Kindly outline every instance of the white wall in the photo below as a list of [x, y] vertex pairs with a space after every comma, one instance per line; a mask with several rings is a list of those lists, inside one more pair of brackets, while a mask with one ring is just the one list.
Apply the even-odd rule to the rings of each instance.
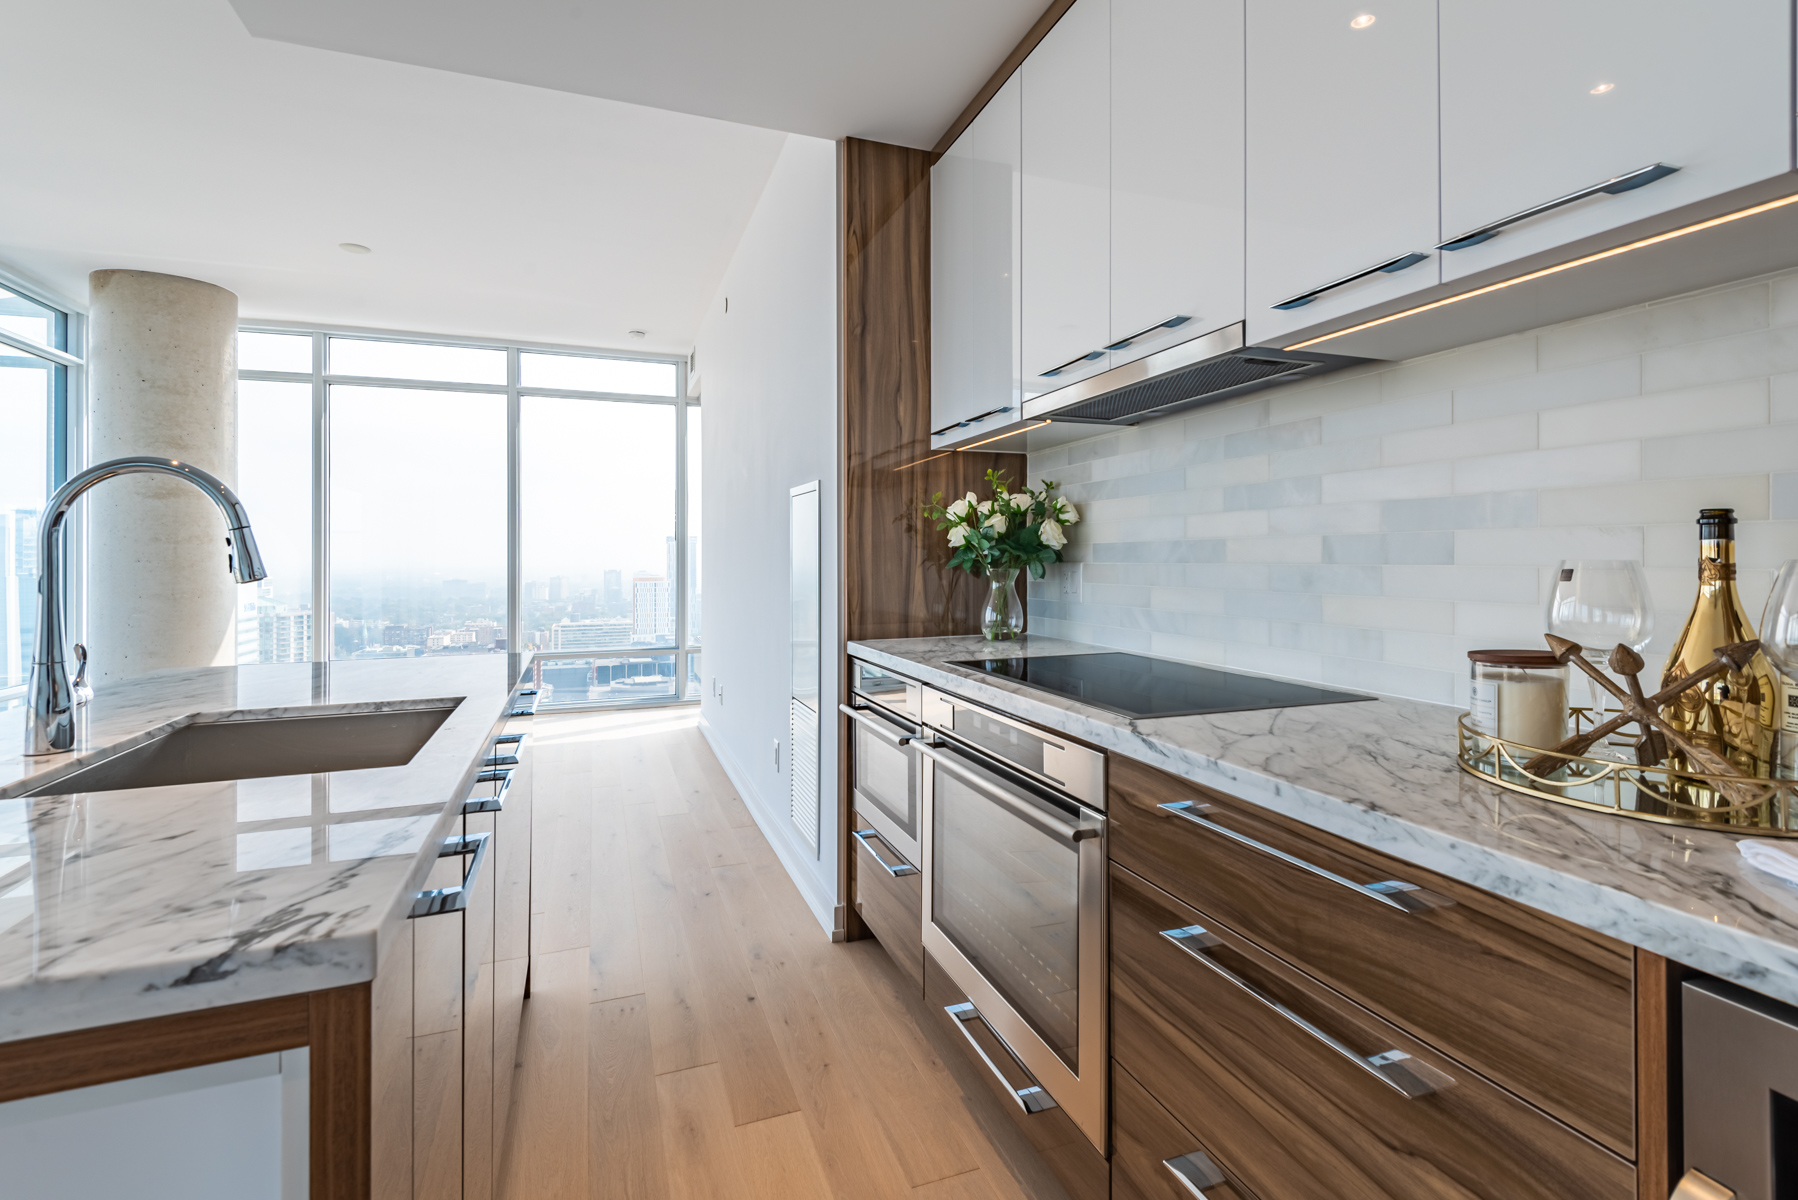
[[1786, 272], [1402, 362], [1367, 366], [1030, 455], [1029, 477], [1058, 480], [1088, 518], [1073, 529], [1069, 558], [1083, 563], [1081, 599], [1067, 601], [1056, 577], [1031, 586], [1030, 631], [1166, 656], [1442, 702], [1461, 703], [1469, 648], [1540, 647], [1553, 568], [1561, 558], [1630, 558], [1645, 562], [1657, 615], [1649, 661], [1654, 677], [1695, 596], [1698, 508], [1736, 508], [1741, 595], [1757, 625], [1776, 565], [1798, 555], [1798, 272]]
[[[699, 331], [695, 365], [701, 380], [703, 413], [703, 537], [705, 568], [702, 730], [826, 931], [835, 924], [838, 826], [835, 815], [838, 604], [837, 462], [836, 144], [826, 140], [790, 135]], [[819, 855], [798, 834], [788, 817], [788, 701], [791, 691], [788, 561], [789, 490], [812, 480], [821, 480], [824, 677], [820, 697], [822, 810]], [[778, 770], [772, 748], [782, 743]]]

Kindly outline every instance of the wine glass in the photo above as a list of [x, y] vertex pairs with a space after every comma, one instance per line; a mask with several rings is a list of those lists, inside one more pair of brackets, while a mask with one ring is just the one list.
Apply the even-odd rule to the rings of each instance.
[[1760, 628], [1760, 639], [1763, 651], [1777, 670], [1782, 684], [1774, 702], [1778, 707], [1774, 725], [1778, 740], [1778, 775], [1788, 778], [1798, 776], [1798, 692], [1793, 689], [1798, 677], [1798, 558], [1784, 562], [1777, 573], [1763, 613]]
[[[1547, 605], [1547, 631], [1580, 644], [1588, 660], [1603, 670], [1613, 647], [1621, 643], [1640, 653], [1650, 641], [1653, 630], [1653, 614], [1646, 577], [1640, 562], [1633, 560], [1562, 560], [1558, 566], [1555, 584]], [[1597, 680], [1588, 676], [1594, 723], [1602, 721], [1607, 696]]]

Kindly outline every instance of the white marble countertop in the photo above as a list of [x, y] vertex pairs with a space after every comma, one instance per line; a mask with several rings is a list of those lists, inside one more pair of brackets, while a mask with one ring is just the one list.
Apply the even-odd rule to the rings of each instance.
[[[0, 1042], [370, 980], [436, 857], [432, 851], [451, 831], [523, 666], [520, 657], [498, 654], [372, 662], [301, 663], [165, 672], [100, 689], [84, 713], [84, 740], [71, 755], [23, 757], [23, 709], [0, 713]], [[373, 708], [425, 699], [456, 700], [456, 708], [406, 765], [365, 770], [62, 795], [25, 796], [81, 765], [106, 758], [196, 714], [248, 710], [275, 717], [319, 705]]]
[[1092, 652], [1105, 649], [1039, 637], [995, 645], [976, 636], [851, 642], [848, 651], [856, 657], [1185, 778], [1783, 1000], [1798, 1005], [1798, 889], [1745, 864], [1730, 834], [1656, 824], [1544, 802], [1474, 779], [1457, 768], [1453, 707], [1397, 699], [1138, 721], [952, 664], [952, 660]]

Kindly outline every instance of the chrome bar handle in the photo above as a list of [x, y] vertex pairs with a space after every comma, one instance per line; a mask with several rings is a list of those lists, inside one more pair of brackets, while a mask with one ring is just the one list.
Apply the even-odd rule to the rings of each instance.
[[897, 747], [903, 748], [918, 740], [921, 744], [936, 744], [933, 740], [927, 741], [919, 735], [903, 735], [895, 733], [882, 722], [865, 715], [866, 710], [839, 703], [838, 707], [840, 712], [862, 725], [877, 736]]
[[1668, 1200], [1736, 1200], [1737, 1193], [1694, 1168], [1687, 1171]]
[[1477, 228], [1438, 245], [1437, 249], [1449, 252], [1467, 248], [1487, 241], [1509, 226], [1598, 194], [1617, 194], [1649, 184], [1676, 172], [1681, 168], [1659, 163], [1654, 163], [1553, 199]]
[[438, 857], [473, 856], [473, 860], [465, 873], [462, 884], [444, 888], [424, 890], [418, 893], [407, 917], [418, 918], [465, 910], [479, 877], [492, 835], [489, 831], [476, 834], [455, 835], [446, 839], [440, 848]]
[[1192, 319], [1186, 315], [1177, 315], [1152, 325], [1103, 347], [1104, 351], [1118, 351], [1131, 346], [1135, 341], [1155, 333], [1160, 330], [1177, 328]]
[[1312, 1037], [1407, 1098], [1412, 1099], [1437, 1091], [1438, 1085], [1405, 1065], [1412, 1057], [1396, 1048], [1370, 1057], [1361, 1055], [1289, 1008], [1257, 988], [1206, 954], [1206, 950], [1223, 942], [1203, 926], [1191, 926], [1161, 931], [1160, 935], [1191, 957], [1260, 1003], [1286, 1019]]
[[1164, 1161], [1162, 1165], [1170, 1172], [1184, 1189], [1197, 1200], [1208, 1200], [1206, 1190], [1227, 1183], [1227, 1178], [1210, 1157], [1202, 1151], [1196, 1151]]
[[1058, 376], [1064, 371], [1085, 362], [1094, 361], [1101, 358], [1106, 354], [1106, 350], [1102, 348], [1094, 351], [1084, 353], [1059, 365], [1040, 373], [1040, 378], [1052, 378]]
[[462, 811], [464, 815], [503, 811], [506, 798], [514, 778], [514, 771], [510, 768], [504, 769], [486, 770], [477, 776], [476, 784], [497, 782], [501, 784], [493, 796], [471, 797], [465, 800]]
[[953, 430], [980, 423], [989, 417], [1012, 411], [1012, 406], [1007, 405], [990, 409], [970, 417], [931, 431], [931, 436], [940, 436]]
[[1420, 252], [1408, 252], [1294, 296], [1270, 306], [1273, 310], [1291, 310], [1310, 304], [1326, 292], [1378, 273], [1395, 274], [1428, 259], [1429, 254]]
[[973, 1020], [980, 1020], [1003, 1046], [1003, 1040], [979, 1012], [972, 1002], [964, 1002], [943, 1009], [956, 1023], [957, 1028], [1011, 1097], [1026, 1114], [1035, 1114], [1058, 1106], [1053, 1098], [1036, 1083], [1034, 1077], [1019, 1063], [1019, 1068], [1030, 1082], [1026, 1088], [1014, 1088], [967, 1026]]
[[1453, 901], [1400, 881], [1385, 881], [1364, 885], [1228, 828], [1198, 814], [1212, 810], [1211, 806], [1187, 801], [1160, 804], [1157, 807], [1227, 838], [1369, 898], [1398, 911], [1412, 913], [1452, 905]]
[[1083, 822], [1078, 824], [1064, 820], [1021, 797], [995, 787], [993, 783], [973, 770], [919, 742], [918, 751], [932, 760], [936, 766], [959, 778], [985, 796], [1004, 805], [1028, 822], [1071, 843], [1100, 836], [1102, 828], [1099, 824]]
[[[905, 862], [903, 858], [872, 828], [852, 831], [852, 835], [862, 842], [876, 862], [893, 877], [898, 878], [919, 873], [918, 869]], [[899, 862], [896, 866], [886, 861], [877, 848], [876, 843], [887, 848]]]

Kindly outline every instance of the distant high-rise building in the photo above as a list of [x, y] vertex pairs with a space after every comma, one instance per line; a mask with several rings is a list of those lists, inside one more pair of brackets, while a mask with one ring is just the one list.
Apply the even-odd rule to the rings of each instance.
[[258, 606], [258, 661], [266, 663], [306, 662], [311, 660], [313, 651], [313, 613], [308, 609], [291, 610], [286, 607], [264, 602]]
[[622, 571], [613, 569], [604, 570], [603, 601], [609, 605], [622, 605], [624, 601]]
[[567, 596], [564, 578], [560, 576], [553, 576], [549, 581], [547, 599], [553, 603], [565, 602]]
[[632, 606], [633, 640], [640, 643], [662, 642], [673, 638], [675, 624], [672, 582], [665, 577], [638, 574], [632, 581]]
[[605, 618], [589, 620], [555, 622], [550, 628], [549, 650], [601, 650], [628, 646], [632, 642], [633, 622], [630, 618]]
[[539, 581], [530, 581], [525, 584], [526, 600], [541, 602], [549, 600], [549, 584]]

